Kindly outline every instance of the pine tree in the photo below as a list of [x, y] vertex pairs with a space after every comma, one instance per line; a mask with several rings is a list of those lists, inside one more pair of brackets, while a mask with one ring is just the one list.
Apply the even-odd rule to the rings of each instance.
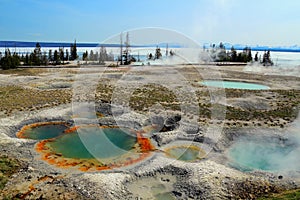
[[12, 56], [10, 51], [11, 50], [7, 49], [5, 51], [5, 56], [0, 59], [0, 64], [2, 68], [2, 69], [7, 70], [5, 69], [10, 69], [15, 68], [20, 65], [20, 58], [18, 54], [15, 52]]
[[89, 60], [92, 61], [94, 60], [94, 54], [93, 50], [90, 51]]
[[13, 55], [12, 60], [12, 64], [11, 68], [15, 68], [20, 65], [20, 59], [19, 55], [15, 52]]
[[66, 49], [66, 53], [65, 60], [68, 61], [69, 61], [69, 53], [68, 49]]
[[99, 64], [105, 64], [105, 60], [106, 61], [108, 56], [106, 50], [107, 49], [103, 46], [102, 45], [100, 49]]
[[272, 66], [274, 64], [272, 60], [271, 61], [270, 52], [269, 50], [266, 52], [264, 52], [263, 57], [262, 65], [263, 64], [265, 66]]
[[60, 63], [59, 54], [57, 50], [55, 50], [54, 53], [53, 60], [55, 65]]
[[155, 53], [155, 59], [160, 59], [162, 57], [161, 50], [157, 45], [157, 47]]
[[87, 51], [83, 53], [83, 55], [82, 59], [85, 61], [89, 60], [88, 59], [88, 52]]
[[50, 49], [48, 53], [48, 61], [51, 61], [49, 62], [53, 61], [53, 59], [52, 50]]
[[28, 53], [26, 53], [24, 65], [29, 65], [29, 57]]
[[76, 41], [75, 39], [74, 44], [71, 44], [70, 50], [71, 56], [70, 55], [70, 60], [76, 60], [78, 57], [77, 52], [77, 48]]
[[249, 46], [247, 49], [247, 62], [252, 62], [253, 59], [252, 56], [251, 48]]
[[40, 65], [41, 65], [42, 52], [41, 51], [41, 46], [39, 42], [38, 43], [37, 41], [36, 46], [33, 53], [32, 58], [33, 65], [39, 66]]
[[227, 56], [226, 52], [225, 47], [222, 42], [220, 42], [219, 47], [218, 53], [217, 56], [217, 61], [218, 61], [222, 62], [227, 61]]
[[64, 49], [63, 48], [59, 48], [59, 56], [60, 60], [63, 62], [64, 65]]
[[236, 62], [237, 60], [237, 52], [232, 45], [231, 50], [230, 58], [231, 56], [230, 61], [232, 62]]
[[225, 51], [225, 47], [222, 42], [220, 42], [219, 47], [220, 49], [224, 49]]
[[42, 59], [42, 64], [44, 65], [48, 65], [49, 59], [48, 61], [46, 52], [43, 52]]
[[254, 60], [256, 62], [258, 62], [258, 52], [256, 52]]

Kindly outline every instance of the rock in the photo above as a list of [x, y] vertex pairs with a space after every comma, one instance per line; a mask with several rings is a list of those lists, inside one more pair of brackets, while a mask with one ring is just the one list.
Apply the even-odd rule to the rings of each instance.
[[171, 131], [177, 129], [179, 126], [179, 122], [181, 119], [181, 115], [177, 114], [176, 115], [169, 117], [165, 120], [164, 125], [164, 130], [169, 131]]
[[114, 119], [112, 118], [102, 118], [98, 119], [99, 121], [99, 125], [102, 126], [111, 126], [116, 125], [116, 123]]
[[119, 120], [118, 119], [117, 124], [119, 127], [123, 127], [130, 128], [136, 130], [140, 130], [142, 128], [141, 124], [137, 123], [139, 122], [133, 121], [129, 121], [129, 120], [127, 121]]
[[201, 143], [204, 141], [204, 136], [201, 134], [199, 134], [195, 136], [194, 137], [193, 141]]
[[28, 172], [32, 172], [36, 170], [32, 167], [30, 165], [28, 168]]
[[177, 114], [175, 115], [174, 115], [170, 117], [167, 118], [165, 122], [165, 125], [172, 125], [178, 123], [181, 119], [181, 115]]
[[162, 129], [164, 126], [164, 118], [161, 116], [160, 116], [154, 115], [156, 116], [151, 116], [150, 119], [151, 123], [157, 126], [159, 128], [157, 129]]
[[186, 133], [189, 134], [197, 134], [200, 130], [200, 129], [199, 125], [195, 123], [181, 122], [180, 123], [180, 129]]
[[181, 192], [173, 191], [171, 192], [175, 195], [173, 196], [180, 197], [182, 196], [182, 193]]
[[22, 145], [20, 143], [16, 143], [15, 145], [16, 147], [20, 147]]
[[[106, 116], [112, 115], [111, 109], [111, 105], [108, 103], [100, 103], [100, 104], [95, 106], [95, 110], [100, 113]], [[115, 109], [116, 113], [118, 113], [117, 109], [116, 111]]]

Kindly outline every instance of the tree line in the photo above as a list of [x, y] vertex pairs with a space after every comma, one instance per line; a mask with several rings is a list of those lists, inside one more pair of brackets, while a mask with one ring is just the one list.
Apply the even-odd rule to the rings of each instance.
[[67, 48], [65, 52], [63, 47], [58, 49], [59, 50], [54, 50], [54, 52], [50, 49], [48, 53], [48, 55], [46, 52], [42, 52], [40, 43], [36, 43], [35, 48], [33, 52], [20, 55], [16, 52], [12, 53], [11, 52], [9, 48], [5, 49], [5, 52], [3, 56], [1, 52], [0, 53], [0, 65], [2, 69], [11, 69], [16, 68], [16, 67], [21, 65], [30, 66], [51, 65], [55, 65], [64, 64], [68, 63], [68, 61], [73, 61], [77, 59], [78, 58], [77, 51], [76, 41], [74, 42], [75, 43], [70, 45], [70, 54]]
[[105, 47], [103, 46], [100, 47], [100, 52], [96, 51], [96, 54], [92, 49], [89, 54], [88, 51], [84, 52], [82, 58], [83, 61], [96, 61], [100, 64], [104, 64], [105, 61], [114, 61], [114, 56], [112, 52], [108, 54]]
[[[238, 53], [234, 47], [232, 46], [230, 50], [231, 51], [226, 51], [225, 45], [221, 42], [218, 47], [215, 44], [211, 45], [211, 49], [206, 51], [210, 54], [209, 55], [213, 62], [239, 62], [246, 63], [255, 61], [256, 62], [260, 62], [262, 65], [267, 66], [273, 65], [273, 61], [271, 59], [270, 51], [265, 51], [262, 59], [258, 57], [258, 53], [257, 51], [253, 60], [251, 48], [249, 47], [245, 47], [242, 51]], [[205, 51], [205, 46], [204, 49]]]
[[[11, 53], [10, 49], [6, 48], [3, 56], [0, 51], [0, 65], [2, 69], [11, 69], [21, 65], [30, 66], [51, 65], [55, 65], [66, 64], [77, 59], [78, 58], [76, 42], [75, 40], [74, 43], [70, 45], [70, 52], [63, 47], [53, 51], [51, 48], [48, 53], [41, 51], [41, 45], [37, 42], [33, 52], [20, 55], [15, 52]], [[253, 60], [251, 49], [250, 47], [245, 47], [242, 51], [238, 53], [232, 45], [231, 49], [228, 52], [222, 42], [217, 46], [213, 44], [210, 49], [202, 49], [209, 54], [209, 56], [213, 62], [241, 62], [245, 63], [250, 62], [258, 62], [265, 66], [269, 66], [273, 65], [273, 61], [271, 59], [270, 51], [265, 51], [262, 57], [258, 57], [258, 51], [255, 55]], [[104, 64], [104, 61], [113, 61], [115, 56], [111, 53], [107, 54], [105, 47], [101, 45], [100, 52], [94, 53], [92, 49], [89, 53], [84, 51], [82, 59], [85, 61], [96, 61], [100, 64]], [[149, 60], [154, 59], [160, 59], [162, 56], [161, 49], [157, 47], [154, 55], [150, 54], [147, 56]], [[170, 50], [170, 57], [175, 54]], [[166, 54], [168, 56], [168, 50]]]
[[21, 60], [18, 54], [15, 52], [12, 54], [9, 49], [7, 49], [5, 50], [5, 54], [3, 57], [1, 51], [0, 53], [0, 62], [1, 68], [7, 70], [5, 69], [15, 68], [20, 65]]

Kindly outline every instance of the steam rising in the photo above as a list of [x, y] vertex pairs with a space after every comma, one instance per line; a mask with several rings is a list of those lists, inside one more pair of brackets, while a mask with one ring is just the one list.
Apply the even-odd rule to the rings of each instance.
[[271, 75], [275, 75], [292, 76], [300, 77], [300, 67], [299, 63], [300, 61], [299, 54], [282, 52], [273, 52], [270, 54], [276, 54], [276, 56], [272, 59], [274, 63], [274, 66], [263, 66], [261, 63], [257, 62], [251, 63], [246, 66], [245, 65], [244, 71], [247, 72], [255, 72], [267, 74]]
[[253, 135], [245, 137], [240, 138], [229, 150], [229, 157], [232, 159], [233, 163], [232, 165], [244, 171], [261, 170], [279, 172], [300, 172], [300, 161], [299, 157], [300, 153], [300, 116], [292, 123], [293, 124], [282, 133], [282, 137], [266, 135], [262, 135], [258, 137]]

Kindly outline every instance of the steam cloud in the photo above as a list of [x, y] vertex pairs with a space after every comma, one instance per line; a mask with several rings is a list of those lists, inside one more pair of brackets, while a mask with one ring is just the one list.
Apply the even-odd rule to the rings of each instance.
[[243, 71], [248, 72], [252, 72], [263, 73], [267, 75], [278, 75], [289, 76], [293, 76], [300, 77], [300, 65], [295, 66], [297, 65], [292, 66], [290, 65], [286, 66], [282, 65], [276, 66], [264, 66], [261, 64], [257, 62], [246, 65], [243, 70]]
[[295, 172], [300, 175], [300, 161], [299, 157], [300, 153], [300, 114], [298, 117], [284, 132], [279, 135], [284, 136], [281, 138], [269, 136], [246, 136], [241, 138], [231, 147], [229, 151], [230, 156], [233, 160], [235, 162], [234, 166], [240, 167], [244, 170], [262, 170], [278, 172], [283, 173], [291, 173], [295, 174]]

